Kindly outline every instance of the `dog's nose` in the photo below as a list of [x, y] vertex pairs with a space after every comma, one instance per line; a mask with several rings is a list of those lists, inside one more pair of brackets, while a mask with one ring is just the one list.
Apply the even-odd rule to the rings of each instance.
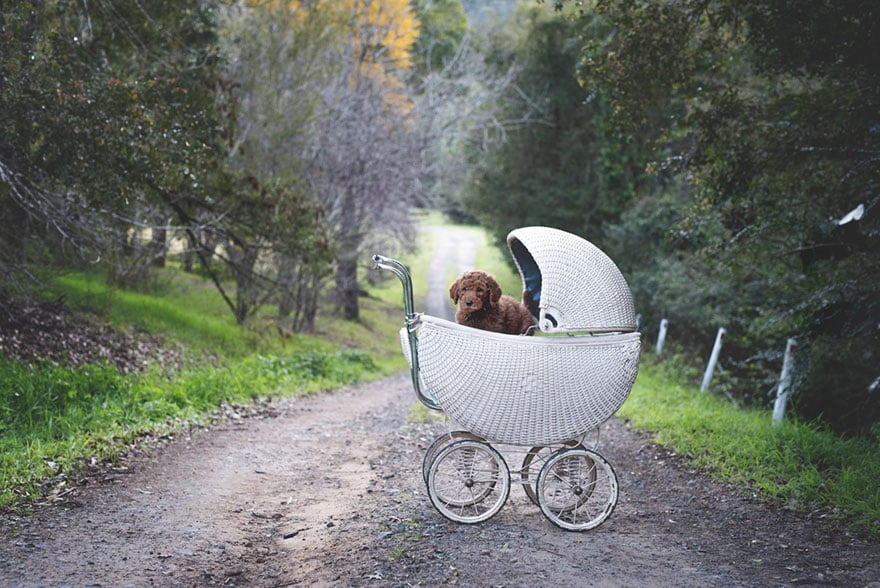
[[469, 307], [473, 305], [473, 301], [471, 300], [469, 300], [465, 302], [465, 305]]

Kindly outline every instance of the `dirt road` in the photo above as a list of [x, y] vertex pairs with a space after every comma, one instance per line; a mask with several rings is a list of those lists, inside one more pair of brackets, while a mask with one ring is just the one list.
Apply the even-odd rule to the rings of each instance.
[[[421, 457], [430, 442], [449, 427], [443, 421], [414, 422], [408, 415], [416, 401], [405, 375], [308, 398], [268, 404], [229, 415], [215, 427], [187, 432], [154, 447], [136, 450], [110, 469], [104, 469], [57, 505], [41, 507], [30, 517], [0, 521], [0, 586], [396, 586], [457, 584], [465, 586], [835, 586], [880, 588], [880, 544], [851, 535], [818, 514], [806, 515], [769, 505], [711, 481], [615, 419], [603, 427], [597, 448], [617, 470], [621, 498], [612, 516], [599, 528], [583, 533], [566, 532], [550, 524], [517, 486], [498, 515], [482, 525], [461, 525], [447, 521], [430, 506], [421, 473]], [[501, 448], [508, 462], [515, 466], [521, 458], [511, 448]]]

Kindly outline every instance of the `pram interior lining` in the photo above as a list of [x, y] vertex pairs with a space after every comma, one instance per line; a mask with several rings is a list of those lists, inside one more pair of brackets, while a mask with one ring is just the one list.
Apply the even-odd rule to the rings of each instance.
[[519, 266], [525, 290], [529, 292], [528, 308], [533, 316], [538, 317], [540, 312], [539, 308], [541, 296], [542, 280], [541, 270], [528, 250], [518, 239], [514, 239], [509, 244], [512, 255], [517, 262]]

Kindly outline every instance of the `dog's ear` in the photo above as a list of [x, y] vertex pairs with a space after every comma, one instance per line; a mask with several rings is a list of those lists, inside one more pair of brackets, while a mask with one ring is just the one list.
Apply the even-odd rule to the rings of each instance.
[[501, 288], [493, 276], [487, 274], [486, 279], [486, 285], [489, 291], [490, 295], [490, 303], [492, 307], [496, 307], [498, 303], [502, 294]]
[[454, 303], [457, 304], [459, 300], [460, 296], [460, 288], [461, 278], [457, 278], [451, 285], [449, 290], [449, 294]]

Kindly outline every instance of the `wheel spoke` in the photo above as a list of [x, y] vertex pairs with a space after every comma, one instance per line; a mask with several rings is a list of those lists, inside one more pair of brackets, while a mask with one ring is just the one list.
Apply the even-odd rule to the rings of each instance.
[[423, 478], [427, 484], [428, 470], [434, 458], [441, 448], [457, 440], [464, 439], [482, 440], [481, 438], [467, 431], [451, 431], [436, 438], [427, 449], [423, 458], [422, 469]]

